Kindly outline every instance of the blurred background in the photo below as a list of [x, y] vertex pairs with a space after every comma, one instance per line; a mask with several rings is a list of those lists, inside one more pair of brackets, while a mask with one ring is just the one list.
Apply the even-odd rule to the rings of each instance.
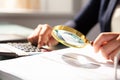
[[16, 24], [31, 28], [35, 28], [38, 24], [45, 24], [45, 23], [49, 24], [53, 26], [60, 24], [64, 24], [67, 21], [73, 18], [74, 15], [77, 14], [78, 11], [85, 5], [88, 0], [0, 0], [0, 23], [9, 23]]

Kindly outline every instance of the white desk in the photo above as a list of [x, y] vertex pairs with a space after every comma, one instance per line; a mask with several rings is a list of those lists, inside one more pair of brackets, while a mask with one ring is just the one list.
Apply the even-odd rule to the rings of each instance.
[[[93, 52], [93, 48], [90, 46], [88, 46], [82, 49], [70, 48], [68, 48], [51, 52], [48, 52], [37, 55], [24, 57], [9, 60], [1, 61], [0, 62], [0, 80], [114, 80], [114, 72], [113, 65], [109, 63], [106, 63], [106, 61], [100, 54], [96, 54]], [[97, 63], [98, 61], [98, 67], [89, 68], [81, 67], [74, 57], [72, 58], [68, 57], [67, 60], [64, 59], [67, 59], [62, 56], [65, 54], [69, 54], [67, 53], [74, 53], [80, 55], [84, 55], [96, 60]], [[120, 70], [119, 68], [119, 74], [117, 75], [120, 75]], [[120, 80], [120, 76], [118, 76], [119, 78]], [[77, 64], [79, 65], [74, 65]]]

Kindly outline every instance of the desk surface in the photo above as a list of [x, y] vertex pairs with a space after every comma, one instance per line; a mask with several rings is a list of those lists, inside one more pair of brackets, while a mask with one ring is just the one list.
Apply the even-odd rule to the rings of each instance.
[[[67, 48], [50, 52], [42, 53], [38, 55], [36, 55], [24, 57], [8, 60], [2, 61], [0, 61], [0, 76], [1, 80], [36, 80], [97, 80], [114, 80], [114, 72], [113, 65], [109, 63], [106, 62], [100, 54], [96, 54], [93, 52], [93, 48], [91, 46], [87, 46], [87, 47], [81, 49], [73, 48]], [[77, 63], [75, 58], [67, 57], [67, 61], [66, 58], [63, 57], [64, 54], [69, 54], [67, 53], [72, 53], [76, 54], [83, 55], [93, 58], [93, 59], [97, 59], [96, 62], [97, 62], [99, 66], [98, 67], [88, 68], [80, 66], [78, 61]], [[120, 78], [120, 76], [119, 76], [119, 80]], [[120, 74], [120, 73], [119, 74], [117, 75], [120, 75]], [[88, 67], [90, 67], [89, 65]], [[120, 70], [118, 70], [119, 72]]]

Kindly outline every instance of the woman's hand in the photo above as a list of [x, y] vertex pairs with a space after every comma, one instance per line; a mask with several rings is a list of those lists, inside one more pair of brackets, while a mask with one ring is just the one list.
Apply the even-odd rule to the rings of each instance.
[[56, 45], [59, 43], [52, 37], [51, 33], [52, 31], [52, 27], [47, 24], [41, 25], [42, 24], [38, 25], [36, 29], [34, 31], [29, 37], [28, 35], [28, 41], [32, 43], [33, 44], [38, 46], [38, 48], [40, 48], [45, 45], [52, 46]]
[[93, 43], [93, 46], [96, 52], [101, 51], [103, 56], [107, 59], [110, 60], [114, 60], [114, 56], [119, 52], [120, 52], [120, 33], [110, 32], [104, 32], [106, 33], [101, 33], [95, 40]]

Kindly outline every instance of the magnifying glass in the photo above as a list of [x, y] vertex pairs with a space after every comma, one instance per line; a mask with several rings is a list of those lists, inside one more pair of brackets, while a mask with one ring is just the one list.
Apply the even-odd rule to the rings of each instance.
[[61, 25], [59, 25], [54, 27], [53, 26], [52, 35], [58, 42], [59, 42], [69, 47], [82, 48], [86, 46], [86, 45], [91, 43], [90, 42], [85, 36], [86, 35], [84, 35], [80, 32], [70, 27]]
[[[70, 27], [61, 25], [60, 25], [53, 27], [52, 34], [52, 36], [59, 42], [69, 47], [82, 48], [89, 44], [91, 44], [89, 40], [84, 36], [86, 35], [84, 35], [80, 32]], [[95, 63], [97, 62], [95, 61], [91, 58], [86, 56], [82, 56], [82, 55], [80, 56], [79, 54], [79, 56], [73, 53], [68, 53], [70, 54], [65, 54], [64, 53], [63, 58], [66, 62], [71, 64], [72, 61], [72, 65], [79, 66], [79, 67], [91, 69], [92, 68], [97, 68], [101, 65]], [[79, 60], [78, 57], [81, 59], [83, 60]], [[86, 60], [87, 63], [83, 62]]]

